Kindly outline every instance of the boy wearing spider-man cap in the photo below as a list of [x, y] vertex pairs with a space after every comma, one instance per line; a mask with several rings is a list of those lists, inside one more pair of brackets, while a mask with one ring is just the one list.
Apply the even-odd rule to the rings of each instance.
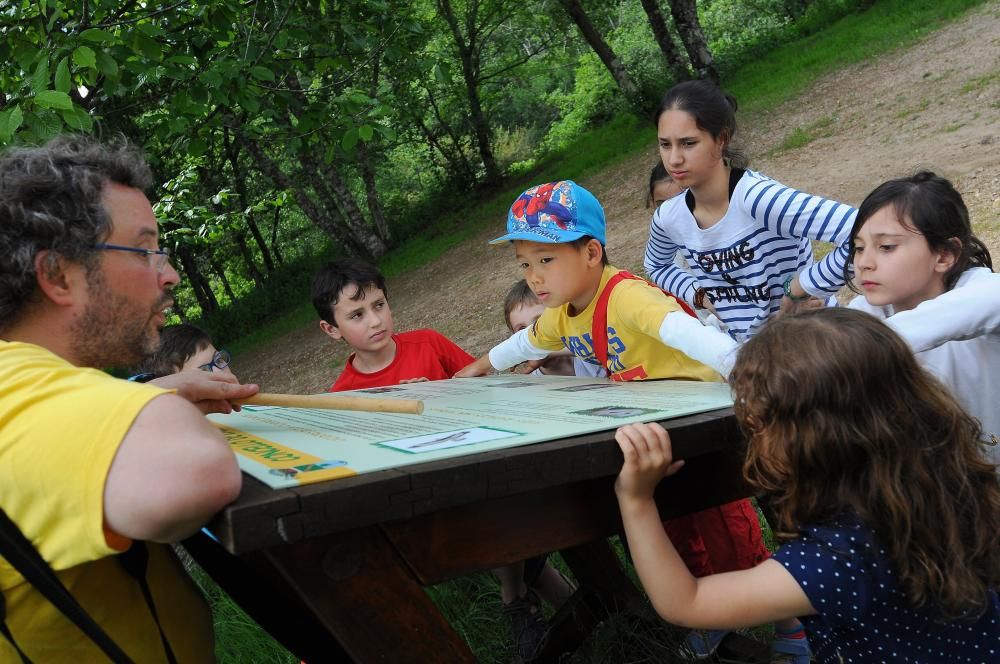
[[[569, 180], [529, 188], [515, 201], [508, 214], [507, 233], [491, 243], [512, 242], [518, 263], [531, 290], [547, 308], [533, 325], [521, 330], [458, 373], [458, 377], [483, 375], [495, 369], [503, 370], [524, 361], [541, 359], [565, 346], [577, 358], [603, 368], [611, 379], [620, 381], [669, 378], [719, 382], [732, 366], [737, 343], [718, 329], [705, 326], [675, 298], [643, 280], [609, 265], [605, 249], [605, 217], [601, 205], [591, 193]], [[745, 499], [664, 522], [665, 528], [692, 573], [697, 576], [751, 568], [768, 556], [754, 507]]]
[[564, 347], [581, 360], [604, 368], [611, 379], [622, 381], [661, 378], [718, 381], [731, 365], [735, 342], [725, 334], [702, 325], [676, 299], [644, 281], [610, 265], [605, 250], [605, 213], [593, 194], [570, 180], [534, 186], [519, 196], [508, 212], [507, 233], [490, 243], [511, 243], [527, 284], [546, 308], [534, 325], [522, 330], [458, 373], [459, 377], [482, 375], [495, 369], [504, 370], [526, 360], [538, 360]]

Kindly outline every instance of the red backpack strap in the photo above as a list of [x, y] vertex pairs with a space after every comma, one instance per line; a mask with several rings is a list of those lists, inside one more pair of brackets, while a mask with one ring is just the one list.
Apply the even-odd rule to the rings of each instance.
[[[607, 375], [612, 375], [608, 365], [607, 309], [611, 294], [616, 285], [626, 279], [631, 279], [649, 282], [622, 269], [610, 278], [597, 298], [593, 318], [591, 339], [595, 356]], [[683, 311], [693, 317], [697, 317], [695, 313], [687, 303], [665, 290], [659, 289], [667, 296], [677, 302]]]
[[609, 279], [597, 299], [593, 316], [591, 340], [595, 356], [601, 366], [608, 376], [612, 373], [607, 365], [608, 355], [607, 310], [611, 294], [615, 286], [626, 278], [636, 278], [625, 271], [620, 271]]

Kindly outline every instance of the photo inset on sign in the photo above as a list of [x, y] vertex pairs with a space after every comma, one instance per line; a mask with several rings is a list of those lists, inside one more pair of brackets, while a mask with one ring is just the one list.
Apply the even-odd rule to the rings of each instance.
[[269, 473], [276, 476], [283, 477], [294, 477], [301, 473], [328, 469], [335, 467], [346, 466], [348, 462], [341, 460], [330, 460], [311, 463], [291, 467], [270, 469]]
[[573, 411], [572, 414], [581, 415], [586, 415], [599, 417], [622, 418], [629, 418], [658, 412], [657, 409], [623, 406], [619, 405], [610, 405], [578, 411]]
[[522, 435], [519, 433], [485, 427], [469, 427], [469, 428], [423, 435], [381, 442], [377, 445], [391, 448], [410, 453], [421, 453], [502, 439]]

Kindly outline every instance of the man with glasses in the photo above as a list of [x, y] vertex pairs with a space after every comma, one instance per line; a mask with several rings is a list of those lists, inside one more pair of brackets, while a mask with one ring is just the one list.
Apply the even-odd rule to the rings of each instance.
[[[203, 417], [201, 412], [229, 412], [233, 401], [251, 396], [257, 389], [221, 372], [185, 372], [145, 385], [113, 378], [98, 369], [133, 366], [156, 349], [178, 276], [158, 242], [158, 224], [144, 192], [151, 186], [151, 172], [139, 154], [125, 145], [103, 146], [89, 140], [63, 137], [39, 148], [10, 150], [0, 158], [0, 506], [30, 540], [83, 607], [134, 662], [214, 662], [211, 616], [205, 603], [166, 544], [191, 534], [240, 492], [241, 476], [233, 454], [220, 432]], [[10, 638], [35, 662], [80, 662], [101, 660], [100, 651], [1, 558], [0, 581]], [[146, 541], [148, 598], [114, 555]], [[8, 638], [0, 637], [0, 661], [19, 661]]]

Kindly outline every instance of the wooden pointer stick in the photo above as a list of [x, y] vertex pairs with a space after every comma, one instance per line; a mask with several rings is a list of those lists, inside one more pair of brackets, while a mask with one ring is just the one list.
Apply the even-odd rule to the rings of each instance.
[[347, 410], [413, 414], [423, 414], [423, 402], [419, 400], [375, 398], [367, 398], [347, 396], [301, 395], [266, 393], [259, 393], [248, 398], [239, 400], [239, 404], [254, 406], [272, 406]]

